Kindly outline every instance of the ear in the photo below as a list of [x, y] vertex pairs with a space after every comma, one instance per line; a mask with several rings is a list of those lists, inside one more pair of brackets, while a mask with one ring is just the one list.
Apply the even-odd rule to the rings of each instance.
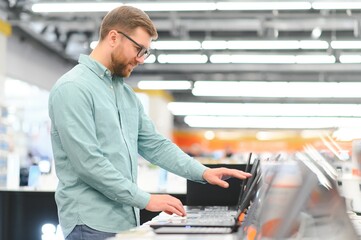
[[117, 42], [117, 38], [119, 37], [117, 32], [114, 30], [110, 30], [112, 31], [109, 31], [107, 38], [110, 45], [112, 47], [116, 46]]

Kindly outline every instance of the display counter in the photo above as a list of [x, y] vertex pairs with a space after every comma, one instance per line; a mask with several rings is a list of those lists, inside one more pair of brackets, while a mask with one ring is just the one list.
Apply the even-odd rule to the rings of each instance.
[[154, 233], [153, 229], [149, 225], [153, 222], [157, 222], [157, 221], [166, 219], [171, 217], [171, 216], [162, 212], [152, 220], [145, 223], [141, 226], [118, 234], [113, 238], [107, 239], [108, 240], [136, 240], [134, 239], [141, 240], [139, 239], [146, 240], [238, 240], [239, 238], [237, 233], [227, 234], [158, 234]]
[[[152, 222], [163, 221], [163, 220], [171, 217], [171, 216], [163, 212], [158, 216], [148, 222], [139, 227], [126, 231], [117, 234], [115, 237], [106, 240], [237, 240], [244, 239], [239, 232], [228, 234], [158, 234], [154, 233], [153, 229], [149, 226]], [[357, 234], [357, 239], [361, 239], [361, 217], [352, 212], [348, 212], [348, 215], [355, 230]], [[324, 239], [320, 237], [316, 237], [308, 238], [310, 237], [302, 238], [295, 237], [293, 238], [287, 238], [287, 240], [306, 239], [319, 240]], [[276, 238], [261, 238], [271, 240]], [[331, 239], [340, 239], [336, 237]]]

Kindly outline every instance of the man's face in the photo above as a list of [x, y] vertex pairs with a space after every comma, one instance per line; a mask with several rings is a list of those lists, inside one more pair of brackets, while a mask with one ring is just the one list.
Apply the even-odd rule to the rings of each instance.
[[134, 68], [138, 66], [138, 64], [143, 64], [146, 56], [137, 56], [142, 47], [148, 49], [149, 49], [152, 40], [148, 33], [141, 28], [137, 28], [133, 34], [125, 36], [121, 33], [118, 32], [118, 36], [119, 38], [118, 43], [111, 54], [111, 63], [114, 74], [118, 76], [125, 77], [129, 77]]

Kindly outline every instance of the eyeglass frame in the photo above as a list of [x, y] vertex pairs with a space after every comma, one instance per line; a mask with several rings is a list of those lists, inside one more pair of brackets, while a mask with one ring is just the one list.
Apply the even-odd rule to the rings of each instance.
[[133, 43], [138, 47], [140, 48], [140, 49], [137, 54], [137, 57], [140, 58], [144, 56], [144, 59], [147, 59], [149, 56], [151, 52], [149, 48], [146, 48], [142, 45], [138, 43], [129, 36], [126, 34], [120, 31], [118, 31], [116, 32], [122, 35], [132, 42]]

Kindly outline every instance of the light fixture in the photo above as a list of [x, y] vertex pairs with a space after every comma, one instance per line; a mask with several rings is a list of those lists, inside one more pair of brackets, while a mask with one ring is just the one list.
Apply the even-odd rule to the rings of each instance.
[[209, 60], [208, 59], [207, 55], [201, 54], [160, 54], [158, 57], [158, 62], [161, 63], [190, 63], [194, 64], [197, 63], [205, 63]]
[[331, 41], [331, 47], [334, 49], [361, 49], [361, 41]]
[[169, 81], [153, 81], [147, 80], [149, 81], [142, 81], [138, 82], [138, 88], [140, 89], [149, 90], [153, 89], [158, 90], [187, 90], [191, 88], [192, 84], [190, 81], [177, 80]]
[[216, 4], [211, 2], [195, 2], [197, 1], [191, 3], [187, 2], [153, 2], [149, 3], [147, 2], [131, 3], [127, 3], [124, 5], [129, 5], [138, 8], [142, 9], [144, 11], [211, 11], [216, 10]]
[[335, 63], [336, 61], [336, 60], [335, 56], [331, 55], [296, 55], [296, 59], [295, 59], [297, 64], [318, 64]]
[[289, 1], [269, 2], [265, 1], [263, 2], [258, 1], [242, 2], [231, 1], [229, 2], [192, 2], [190, 5], [190, 2], [151, 2], [153, 3], [145, 2], [107, 2], [103, 1], [101, 2], [41, 2], [32, 4], [31, 9], [34, 12], [40, 12], [44, 13], [59, 12], [67, 13], [72, 12], [107, 12], [119, 6], [124, 5], [134, 6], [143, 10], [144, 11], [213, 11], [217, 10], [224, 11], [251, 11], [274, 10], [308, 10], [312, 8], [315, 9], [361, 9], [361, 2], [332, 2], [316, 1], [311, 4], [309, 1]]
[[327, 41], [321, 40], [300, 40], [299, 43], [299, 48], [302, 49], [328, 49], [329, 47], [329, 45]]
[[241, 55], [236, 55], [218, 54], [214, 54], [210, 56], [210, 62], [213, 63], [268, 63], [270, 64], [274, 63], [281, 64], [281, 63], [286, 64], [290, 64], [295, 63], [295, 56], [293, 55], [260, 55], [262, 54], [257, 55], [255, 54], [251, 55], [247, 54]]
[[186, 116], [184, 120], [190, 127], [205, 128], [238, 128], [261, 129], [332, 129], [340, 127], [361, 127], [361, 118], [345, 118], [323, 117], [253, 117], [209, 116]]
[[361, 139], [361, 130], [360, 128], [356, 128], [344, 127], [346, 128], [341, 128], [336, 131], [333, 133], [333, 137], [336, 138], [337, 141], [351, 141], [354, 139]]
[[322, 32], [321, 28], [317, 27], [316, 27], [312, 30], [311, 35], [311, 36], [313, 39], [317, 39], [321, 36]]
[[237, 63], [270, 64], [296, 64], [294, 63], [303, 64], [320, 64], [335, 63], [336, 59], [333, 55], [287, 55], [283, 54], [279, 55], [251, 54], [236, 54], [232, 55], [226, 54], [214, 54], [210, 56], [210, 63]]
[[198, 41], [156, 41], [151, 43], [151, 48], [161, 50], [196, 50], [201, 49], [201, 43]]
[[258, 50], [291, 49], [328, 49], [329, 45], [327, 41], [315, 40], [254, 40], [232, 41], [212, 41], [208, 40], [202, 42], [202, 48], [207, 49], [229, 49], [252, 50]]
[[[263, 41], [258, 40], [250, 41], [227, 41], [223, 40], [219, 41], [214, 41], [206, 40], [201, 43], [198, 41], [155, 41], [151, 43], [151, 48], [159, 50], [194, 50], [205, 49], [212, 50], [229, 49], [252, 50], [263, 50], [286, 49], [328, 49], [329, 45], [327, 41], [315, 40], [295, 40]], [[90, 45], [90, 49], [94, 49], [98, 43], [98, 41], [92, 41]]]
[[170, 102], [167, 107], [173, 115], [179, 115], [184, 116], [188, 115], [209, 116], [276, 116], [302, 116], [325, 117], [361, 117], [361, 104], [293, 104], [289, 103], [285, 104], [277, 103], [216, 103], [194, 102]]
[[208, 2], [192, 2], [192, 5], [188, 2], [154, 2], [150, 3], [146, 2], [128, 3], [114, 2], [66, 2], [48, 3], [42, 2], [44, 3], [34, 3], [31, 8], [33, 12], [66, 12], [64, 13], [73, 12], [107, 12], [113, 9], [122, 5], [127, 5], [136, 7], [141, 9], [144, 11], [211, 11], [216, 10], [216, 4]]
[[213, 140], [215, 137], [215, 133], [212, 131], [205, 131], [204, 135], [205, 139], [209, 140]]
[[227, 41], [222, 41], [224, 40], [218, 41], [213, 41], [207, 40], [202, 42], [202, 48], [205, 49], [210, 49], [214, 50], [221, 49], [226, 49], [227, 47]]
[[311, 3], [307, 1], [299, 1], [267, 2], [260, 2], [257, 1], [253, 2], [217, 2], [216, 5], [218, 10], [245, 10], [243, 11], [250, 10], [306, 10], [311, 9]]
[[361, 9], [361, 2], [351, 2], [341, 1], [337, 2], [333, 1], [316, 1], [312, 3], [312, 8], [315, 9], [319, 10], [322, 9]]
[[227, 46], [228, 49], [298, 49], [299, 47], [299, 41], [294, 40], [288, 41], [279, 40], [265, 41], [253, 40], [255, 41], [228, 41]]
[[339, 60], [342, 63], [361, 63], [361, 55], [340, 55]]
[[196, 96], [230, 96], [247, 97], [290, 98], [360, 98], [359, 89], [361, 89], [361, 82], [258, 82], [240, 81], [242, 82], [228, 81], [196, 81], [192, 93]]
[[41, 13], [66, 12], [64, 13], [79, 12], [106, 12], [123, 5], [122, 3], [112, 2], [56, 2], [44, 3], [46, 2], [42, 3], [36, 3], [32, 5], [31, 10], [34, 12]]
[[91, 49], [95, 49], [96, 45], [97, 46], [99, 41], [93, 41], [90, 43], [90, 47]]

